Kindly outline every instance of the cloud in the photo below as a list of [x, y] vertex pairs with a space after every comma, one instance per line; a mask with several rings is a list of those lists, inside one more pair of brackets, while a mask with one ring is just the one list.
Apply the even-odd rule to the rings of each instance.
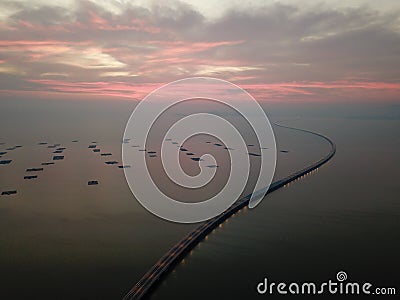
[[400, 59], [400, 7], [385, 11], [377, 10], [370, 6], [337, 7], [333, 2], [303, 6], [296, 2], [271, 4], [228, 9], [217, 18], [209, 18], [190, 5], [177, 1], [141, 5], [116, 1], [107, 1], [100, 4], [84, 0], [65, 3], [61, 6], [44, 1], [36, 2], [1, 2], [0, 7], [5, 13], [0, 22], [0, 77], [5, 78], [0, 83], [0, 90], [26, 91], [30, 89], [72, 94], [81, 93], [128, 97], [127, 88], [131, 89], [131, 95], [138, 97], [150, 86], [158, 86], [163, 83], [189, 76], [213, 76], [232, 81], [241, 86], [246, 86], [260, 97], [316, 97], [350, 95], [362, 97], [373, 91], [380, 91], [381, 97], [398, 98]]

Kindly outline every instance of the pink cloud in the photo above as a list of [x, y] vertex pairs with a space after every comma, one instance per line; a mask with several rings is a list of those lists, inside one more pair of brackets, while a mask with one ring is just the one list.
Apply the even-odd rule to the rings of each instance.
[[251, 94], [261, 99], [268, 99], [268, 97], [279, 98], [294, 96], [300, 96], [304, 99], [327, 98], [331, 98], [336, 95], [336, 99], [340, 98], [344, 99], [348, 98], [361, 99], [384, 99], [388, 98], [393, 99], [400, 97], [400, 83], [374, 82], [361, 81], [357, 82], [353, 81], [346, 81], [325, 82], [289, 82], [265, 84], [244, 84], [241, 87], [247, 90]]
[[242, 43], [245, 41], [232, 41], [210, 42], [191, 42], [177, 41], [173, 42], [167, 41], [150, 41], [147, 43], [161, 46], [159, 51], [152, 55], [148, 55], [147, 58], [151, 60], [152, 59], [156, 59], [159, 57], [176, 57], [180, 55], [192, 54], [205, 51], [214, 48], [224, 46], [228, 46], [237, 45]]
[[89, 43], [88, 41], [84, 42], [71, 42], [56, 40], [47, 40], [43, 41], [33, 40], [0, 40], [0, 47], [21, 47], [42, 46], [63, 45], [68, 45], [66, 46], [73, 45], [86, 45]]
[[396, 90], [400, 90], [400, 83], [373, 82], [358, 82], [338, 81], [333, 82], [285, 82], [281, 83], [261, 84], [247, 84], [242, 87], [249, 89], [261, 90], [290, 89], [288, 90], [297, 89], [365, 89]]
[[44, 32], [47, 36], [62, 32], [67, 32], [71, 33], [78, 32], [82, 30], [95, 32], [98, 31], [128, 31], [143, 32], [153, 34], [159, 33], [163, 31], [168, 33], [168, 31], [156, 26], [150, 22], [150, 20], [135, 18], [131, 18], [128, 20], [121, 20], [118, 15], [113, 15], [107, 14], [107, 17], [103, 16], [102, 15], [99, 8], [83, 1], [79, 3], [85, 7], [82, 13], [87, 18], [77, 19], [65, 19], [59, 22], [52, 24], [44, 24], [39, 20], [32, 21], [21, 19], [13, 19], [9, 22], [4, 21], [0, 21], [0, 30], [15, 31], [21, 31], [26, 33], [39, 32], [42, 36]]
[[78, 27], [81, 29], [89, 29], [105, 31], [136, 31], [150, 33], [159, 33], [162, 31], [161, 28], [152, 25], [149, 21], [134, 18], [127, 22], [122, 22], [114, 17], [109, 19], [104, 17], [92, 7], [86, 4], [85, 9], [88, 15], [88, 22], [78, 22], [74, 23], [66, 24], [66, 28], [72, 30], [74, 26]]
[[109, 24], [107, 20], [103, 18], [98, 14], [92, 10], [88, 10], [88, 12], [90, 19], [91, 24], [96, 25], [100, 28], [109, 26]]
[[71, 82], [58, 80], [36, 79], [31, 79], [26, 81], [38, 84], [44, 87], [43, 91], [49, 91], [61, 93], [67, 93], [83, 95], [96, 95], [134, 99], [141, 99], [147, 94], [161, 85], [161, 84], [150, 83], [140, 84], [131, 84], [124, 82], [107, 82], [103, 81], [93, 82]]
[[[370, 92], [379, 91], [380, 98], [384, 99], [385, 97], [400, 96], [400, 83], [368, 82], [350, 82], [338, 81], [329, 83], [317, 82], [288, 82], [265, 84], [244, 84], [239, 86], [246, 90], [258, 100], [280, 99], [300, 96], [303, 99], [312, 99], [319, 98], [324, 95], [329, 97], [329, 94], [321, 94], [321, 90], [334, 91], [335, 94], [347, 95], [347, 97], [367, 97], [375, 94]], [[62, 93], [79, 94], [79, 96], [90, 95], [96, 95], [122, 98], [137, 99], [141, 99], [155, 89], [163, 85], [163, 83], [147, 83], [143, 84], [120, 82], [107, 82], [103, 81], [91, 82], [72, 82], [57, 80], [32, 79], [28, 82], [39, 84], [39, 89], [45, 92], [48, 91]]]

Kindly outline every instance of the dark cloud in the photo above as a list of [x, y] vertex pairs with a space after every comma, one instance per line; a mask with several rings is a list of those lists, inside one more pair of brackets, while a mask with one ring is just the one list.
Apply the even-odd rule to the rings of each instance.
[[243, 61], [257, 65], [264, 65], [266, 69], [265, 76], [269, 74], [279, 80], [330, 80], [352, 75], [357, 76], [367, 73], [376, 80], [389, 78], [380, 76], [388, 73], [393, 74], [400, 66], [400, 36], [398, 30], [399, 18], [393, 14], [383, 15], [364, 7], [340, 11], [333, 9], [313, 10], [305, 12], [290, 6], [277, 5], [253, 12], [243, 12], [233, 11], [208, 26], [206, 38], [216, 40], [224, 38], [233, 38], [242, 39], [247, 42], [225, 50], [225, 57], [239, 58]]

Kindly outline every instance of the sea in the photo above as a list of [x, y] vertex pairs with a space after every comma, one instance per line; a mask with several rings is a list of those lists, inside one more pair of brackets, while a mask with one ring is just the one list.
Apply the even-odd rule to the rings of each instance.
[[[224, 222], [200, 243], [155, 289], [149, 299], [254, 299], [283, 297], [275, 294], [259, 295], [256, 286], [266, 278], [271, 282], [324, 282], [335, 279], [338, 272], [345, 272], [349, 282], [369, 282], [375, 287], [400, 287], [398, 272], [400, 265], [400, 219], [399, 150], [400, 104], [354, 101], [335, 103], [321, 100], [316, 102], [260, 102], [272, 125], [276, 141], [277, 161], [274, 180], [278, 180], [318, 160], [329, 152], [329, 144], [318, 136], [276, 126], [275, 123], [317, 132], [327, 136], [335, 142], [338, 151], [332, 160], [311, 174], [267, 195], [255, 209], [245, 208]], [[126, 123], [138, 102], [125, 100], [1, 99], [0, 105], [0, 161], [12, 161], [0, 165], [0, 192], [16, 190], [16, 195], [0, 195], [0, 284], [2, 299], [121, 299], [159, 258], [199, 224], [182, 224], [164, 220], [147, 211], [135, 198], [125, 178], [121, 153]], [[218, 192], [229, 174], [229, 151], [215, 146], [216, 139], [200, 136], [189, 141], [185, 146], [194, 153], [211, 153], [217, 158], [219, 179], [205, 190], [193, 190], [186, 192], [165, 182], [164, 191], [185, 201], [200, 200]], [[201, 103], [194, 103], [181, 110], [171, 111], [169, 117], [172, 122], [195, 111], [207, 110], [232, 119], [238, 118], [220, 108]], [[147, 157], [156, 180], [163, 172], [159, 163], [159, 149], [154, 142], [155, 157]], [[198, 171], [198, 162], [183, 157], [183, 169], [194, 176]], [[251, 190], [256, 174], [250, 173], [249, 183], [242, 195]], [[252, 163], [257, 170], [257, 157], [251, 157]], [[138, 151], [134, 140], [130, 141], [133, 151]], [[38, 178], [24, 179], [33, 174]], [[250, 136], [249, 146], [255, 143]], [[53, 156], [64, 156], [54, 161]], [[89, 185], [90, 180], [98, 183]]]

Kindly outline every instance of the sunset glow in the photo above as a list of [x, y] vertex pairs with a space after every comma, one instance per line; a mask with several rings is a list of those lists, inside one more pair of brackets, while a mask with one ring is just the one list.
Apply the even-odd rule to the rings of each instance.
[[149, 92], [167, 82], [193, 76], [209, 76], [231, 81], [248, 91], [259, 100], [324, 100], [342, 101], [347, 99], [383, 101], [387, 100], [398, 101], [400, 93], [398, 49], [400, 45], [399, 30], [400, 26], [399, 9], [387, 1], [378, 9], [372, 1], [369, 5], [357, 6], [350, 0], [347, 6], [338, 6], [335, 1], [325, 1], [317, 5], [310, 2], [301, 6], [292, 1], [282, 1], [267, 5], [256, 2], [245, 9], [235, 4], [227, 5], [226, 9], [215, 11], [210, 4], [200, 4], [196, 1], [190, 3], [174, 1], [163, 4], [135, 2], [108, 1], [101, 4], [91, 1], [78, 0], [61, 3], [42, 1], [21, 1], [0, 3], [0, 94], [17, 97], [22, 93], [34, 92], [36, 98], [50, 93], [65, 98], [92, 96], [129, 99], [141, 99]]

